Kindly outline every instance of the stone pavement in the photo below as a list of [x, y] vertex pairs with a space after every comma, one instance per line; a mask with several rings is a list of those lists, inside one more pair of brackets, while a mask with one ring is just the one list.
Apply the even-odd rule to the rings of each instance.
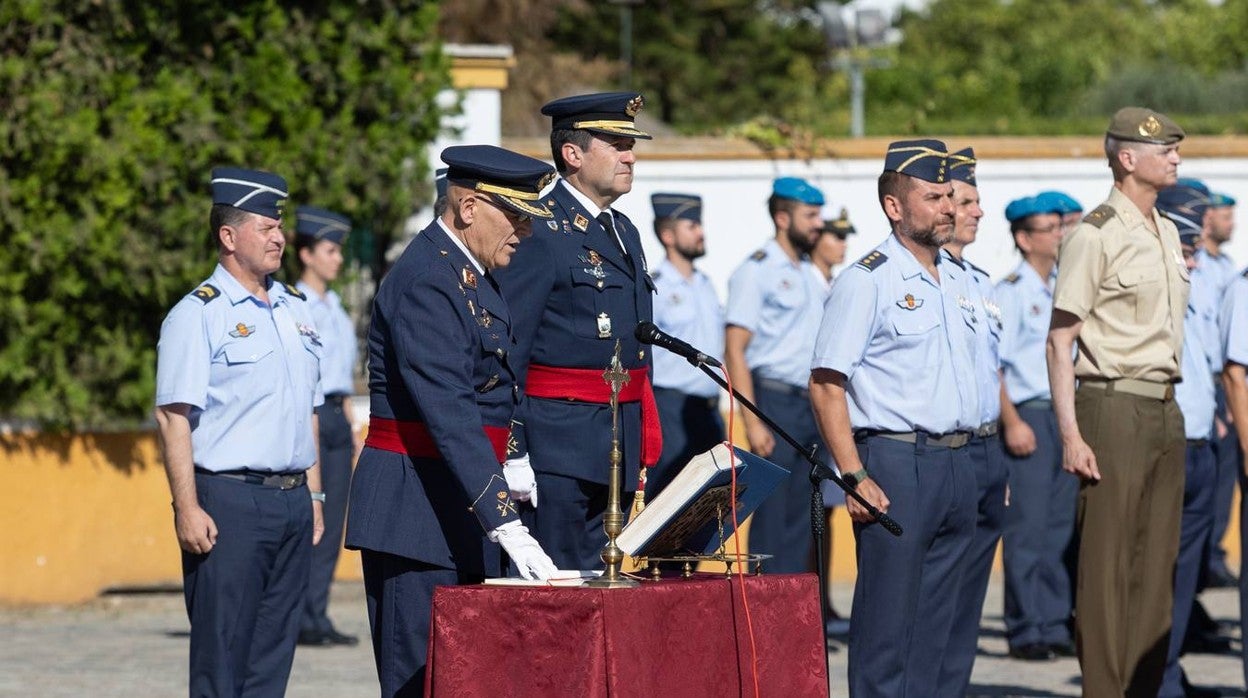
[[[67, 608], [0, 609], [0, 696], [81, 697], [181, 696], [186, 694], [187, 623], [181, 593], [108, 595], [85, 605]], [[999, 577], [994, 577], [986, 603], [978, 657], [973, 675], [971, 696], [1079, 696], [1079, 676], [1077, 662], [1070, 658], [1037, 664], [1008, 659], [1000, 619], [1001, 589]], [[364, 643], [354, 648], [299, 648], [287, 694], [295, 698], [370, 697], [378, 694], [370, 646]], [[1225, 696], [1245, 696], [1239, 655], [1194, 655], [1183, 659], [1189, 675], [1198, 684], [1218, 687]], [[367, 626], [362, 584], [339, 583], [335, 588], [330, 612], [341, 630], [366, 638]], [[1238, 617], [1236, 591], [1216, 590], [1204, 593], [1204, 601], [1214, 617], [1231, 625]], [[833, 641], [832, 694], [844, 697], [846, 649], [843, 642]], [[851, 585], [842, 583], [836, 585], [836, 607], [844, 611], [850, 607]]]

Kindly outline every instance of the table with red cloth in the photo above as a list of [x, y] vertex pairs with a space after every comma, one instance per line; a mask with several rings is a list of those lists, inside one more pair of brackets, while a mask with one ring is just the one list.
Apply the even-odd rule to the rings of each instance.
[[[427, 694], [433, 696], [533, 696], [620, 697], [635, 696], [754, 696], [753, 666], [757, 665], [759, 696], [827, 696], [828, 687], [817, 579], [814, 574], [746, 576], [744, 606], [739, 579], [715, 575], [645, 582], [635, 589], [605, 589], [482, 585], [437, 588], [434, 596], [428, 658]], [[752, 621], [756, 661], [752, 656], [745, 607]]]

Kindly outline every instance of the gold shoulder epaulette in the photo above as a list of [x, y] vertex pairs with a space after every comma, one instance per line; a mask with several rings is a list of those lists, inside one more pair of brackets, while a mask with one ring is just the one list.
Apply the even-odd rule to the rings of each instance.
[[192, 292], [192, 295], [199, 299], [205, 304], [215, 299], [220, 295], [220, 291], [213, 285], [205, 283]]
[[1010, 274], [1003, 280], [1008, 283], [1013, 284], [1017, 283], [1021, 278], [1019, 274], [1015, 272]]
[[753, 261], [761, 261], [767, 257], [767, 252], [763, 249], [759, 249], [748, 258]]
[[293, 296], [301, 300], [306, 300], [306, 296], [293, 284], [283, 282], [283, 285], [289, 295]]
[[856, 266], [860, 267], [869, 272], [873, 271], [887, 261], [888, 256], [877, 250], [865, 256], [856, 262]]
[[1103, 204], [1087, 214], [1083, 219], [1083, 222], [1087, 223], [1099, 229], [1110, 219], [1116, 216], [1116, 210], [1108, 204]]

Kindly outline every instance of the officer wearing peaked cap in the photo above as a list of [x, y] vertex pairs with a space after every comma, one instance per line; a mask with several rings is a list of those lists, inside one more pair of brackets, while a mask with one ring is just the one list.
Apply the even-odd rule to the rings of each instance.
[[1004, 388], [1001, 401], [1003, 444], [1010, 481], [1010, 506], [1006, 509], [1003, 542], [1006, 633], [1010, 657], [1032, 661], [1049, 661], [1055, 654], [1069, 656], [1074, 652], [1068, 625], [1072, 604], [1072, 579], [1065, 560], [1073, 535], [1078, 482], [1062, 470], [1062, 452], [1045, 363], [1045, 345], [1050, 320], [1058, 250], [1063, 234], [1063, 206], [1054, 198], [1043, 194], [1012, 201], [1005, 210], [1014, 242], [1024, 260], [995, 287], [1004, 324], [1000, 348]]
[[1173, 398], [1173, 384], [1181, 378], [1184, 311], [1188, 303], [1189, 279], [1174, 225], [1153, 208], [1158, 192], [1176, 182], [1182, 129], [1163, 114], [1129, 106], [1112, 116], [1104, 146], [1115, 183], [1106, 202], [1090, 212], [1061, 245], [1052, 319], [1046, 347], [1052, 397], [1063, 444], [1063, 469], [1081, 479], [1079, 509], [1079, 588], [1076, 600], [1077, 640], [1085, 696], [1156, 695], [1161, 683], [1171, 618], [1172, 590], [1183, 492], [1184, 420]]
[[441, 153], [448, 168], [447, 211], [416, 236], [380, 284], [368, 334], [371, 406], [368, 436], [352, 481], [346, 547], [361, 550], [374, 652], [383, 696], [423, 695], [432, 595], [436, 585], [471, 583], [506, 573], [503, 551], [523, 577], [545, 579], [556, 569], [519, 519], [519, 507], [537, 504], [537, 494], [523, 445], [514, 438], [513, 415], [519, 396], [512, 353], [517, 322], [492, 275], [510, 262], [519, 243], [529, 236], [532, 220], [549, 221], [552, 215], [537, 195], [553, 171], [540, 161], [492, 146], [453, 146]]
[[286, 180], [272, 173], [225, 167], [212, 170], [210, 226], [218, 252], [218, 266], [207, 280], [173, 307], [162, 324], [158, 348], [156, 416], [173, 502], [175, 529], [181, 549], [186, 603], [190, 624], [190, 695], [282, 696], [285, 692], [299, 628], [299, 607], [304, 597], [312, 548], [322, 536], [322, 496], [317, 458], [315, 409], [322, 404], [321, 369], [323, 346], [302, 293], [270, 276], [280, 268], [285, 239], [281, 226], [281, 207], [287, 196]]
[[351, 221], [340, 214], [308, 205], [296, 208], [295, 246], [302, 276], [295, 286], [305, 296], [322, 343], [322, 387], [326, 402], [318, 408], [320, 459], [324, 501], [325, 544], [314, 548], [307, 594], [303, 605], [299, 643], [305, 645], [355, 645], [359, 639], [336, 630], [327, 614], [330, 589], [343, 535], [353, 456], [357, 449], [350, 409], [353, 389], [357, 342], [354, 325], [342, 306], [339, 295], [328, 286], [337, 278], [343, 261], [342, 246], [351, 228]]
[[950, 154], [948, 171], [953, 184], [955, 215], [954, 236], [941, 248], [945, 259], [961, 267], [961, 289], [953, 289], [963, 320], [974, 335], [976, 344], [973, 365], [964, 368], [967, 372], [961, 380], [974, 381], [978, 390], [979, 423], [967, 448], [974, 469], [978, 517], [971, 545], [967, 553], [966, 572], [958, 593], [949, 646], [944, 658], [941, 685], [959, 686], [959, 692], [964, 692], [969, 684], [977, 647], [980, 617], [1005, 514], [1007, 470], [998, 434], [998, 426], [1001, 414], [999, 349], [1003, 320], [987, 273], [964, 257], [965, 248], [977, 240], [979, 222], [983, 215], [976, 180], [977, 159], [971, 147]]
[[966, 556], [976, 526], [976, 483], [966, 446], [982, 421], [975, 381], [961, 378], [973, 368], [977, 342], [955, 293], [965, 279], [965, 272], [940, 254], [940, 246], [952, 240], [956, 215], [945, 145], [936, 140], [898, 141], [889, 147], [879, 185], [880, 200], [893, 232], [878, 248], [839, 275], [825, 306], [811, 365], [811, 402], [821, 430], [841, 471], [862, 496], [897, 519], [906, 532], [898, 538], [883, 530], [855, 500], [847, 502], [858, 546], [858, 570], [849, 640], [849, 694], [856, 696], [961, 696], [962, 686], [942, 675], [958, 591], [965, 578]]
[[833, 269], [844, 262], [848, 236], [856, 232], [848, 217], [847, 209], [842, 208], [838, 217], [834, 219], [825, 219], [820, 230], [822, 234], [817, 239], [815, 246], [810, 255], [812, 265], [817, 273], [817, 277], [830, 289], [833, 277]]
[[[725, 329], [725, 364], [734, 386], [801, 444], [816, 444], [820, 437], [809, 408], [807, 384], [809, 359], [814, 347], [815, 324], [810, 320], [820, 314], [827, 290], [808, 258], [822, 230], [823, 193], [805, 180], [794, 177], [775, 178], [768, 205], [775, 236], [740, 265], [730, 277]], [[809, 505], [812, 493], [808, 465], [803, 455], [787, 443], [775, 437], [761, 419], [749, 412], [742, 412], [751, 450], [787, 469], [791, 474], [758, 508], [752, 518], [748, 543], [751, 552], [773, 555], [765, 567], [769, 572], [794, 573], [814, 571]]]
[[[657, 290], [654, 302], [654, 323], [664, 332], [684, 340], [713, 357], [723, 355], [723, 310], [710, 279], [694, 266], [694, 262], [706, 252], [702, 221], [702, 199], [698, 195], [675, 193], [656, 193], [651, 196], [655, 234], [665, 251], [665, 257], [650, 273]], [[719, 410], [719, 387], [699, 369], [674, 353], [659, 350], [654, 356], [654, 390], [663, 433], [663, 452], [658, 464], [649, 472], [646, 495], [653, 498], [694, 455], [704, 452], [724, 439], [724, 425]]]
[[637, 227], [611, 205], [632, 189], [636, 139], [651, 138], [634, 124], [645, 100], [638, 93], [614, 92], [570, 97], [547, 103], [541, 111], [552, 119], [551, 152], [561, 179], [544, 199], [555, 217], [535, 226], [533, 237], [521, 245], [513, 264], [497, 277], [517, 319], [517, 343], [512, 356], [524, 394], [519, 414], [542, 496], [542, 507], [526, 514], [536, 535], [562, 569], [592, 569], [602, 566], [600, 552], [606, 540], [601, 521], [606, 508], [612, 429], [609, 387], [601, 377], [619, 342], [621, 362], [631, 377], [620, 396], [619, 431], [626, 502], [640, 481], [641, 465], [653, 466], [661, 456], [662, 438], [650, 377], [651, 349], [634, 338], [636, 324], [653, 320], [652, 298], [655, 288], [647, 270]]

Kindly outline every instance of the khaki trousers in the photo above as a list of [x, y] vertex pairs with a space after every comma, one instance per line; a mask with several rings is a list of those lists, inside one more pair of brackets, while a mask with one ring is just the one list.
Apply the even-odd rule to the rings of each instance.
[[1156, 697], [1161, 684], [1169, 642], [1173, 596], [1174, 567], [1178, 550], [1183, 493], [1185, 440], [1182, 416], [1174, 400], [1158, 400], [1086, 386], [1076, 392], [1076, 416], [1082, 436], [1094, 452], [1102, 479], [1097, 483], [1086, 482], [1081, 485], [1078, 507], [1080, 544], [1076, 607], [1076, 639], [1083, 678], [1083, 695], [1098, 698], [1118, 696]]

